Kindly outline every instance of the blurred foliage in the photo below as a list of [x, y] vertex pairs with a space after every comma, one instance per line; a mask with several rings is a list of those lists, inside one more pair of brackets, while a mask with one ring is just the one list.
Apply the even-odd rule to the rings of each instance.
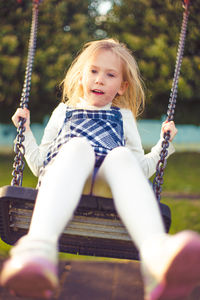
[[[44, 0], [40, 6], [38, 40], [32, 82], [30, 108], [32, 112], [31, 117], [33, 122], [42, 121], [44, 116], [52, 111], [60, 99], [61, 93], [59, 85], [63, 78], [67, 69], [81, 47], [86, 42], [90, 40], [108, 37], [114, 37], [125, 43], [133, 52], [139, 64], [143, 80], [146, 85], [147, 103], [145, 111], [142, 117], [160, 119], [162, 115], [166, 113], [173, 75], [183, 10], [180, 0], [111, 0], [113, 5], [107, 15], [98, 15], [98, 5], [103, 1], [97, 0]], [[0, 39], [0, 122], [9, 122], [11, 116], [19, 104], [20, 93], [22, 88], [26, 60], [31, 18], [32, 0], [10, 0], [0, 2], [0, 24], [1, 28]], [[200, 42], [198, 30], [200, 26], [200, 20], [198, 16], [200, 12], [200, 0], [192, 1], [186, 46], [179, 86], [176, 120], [179, 123], [193, 123], [199, 125], [200, 93], [199, 77], [200, 65]]]
[[[166, 113], [171, 87], [181, 26], [183, 10], [182, 5], [182, 1], [178, 0], [129, 0], [117, 1], [113, 0], [113, 8], [106, 18], [99, 18], [98, 23], [105, 30], [109, 33], [109, 36], [113, 36], [128, 45], [138, 61], [142, 76], [146, 85], [147, 103], [146, 110], [142, 117], [159, 119], [162, 114]], [[200, 87], [199, 83], [200, 71], [200, 42], [199, 33], [200, 21], [199, 17], [200, 9], [200, 0], [192, 1], [191, 2], [187, 37], [185, 51], [179, 83], [177, 110], [175, 118], [178, 123], [193, 123], [199, 125], [200, 95]]]
[[[32, 112], [32, 120], [37, 121], [41, 121], [45, 115], [50, 113], [60, 99], [60, 92], [59, 85], [63, 78], [68, 67], [82, 45], [86, 42], [94, 38], [96, 26], [92, 15], [93, 7], [88, 10], [88, 1], [76, 0], [61, 1], [55, 0], [44, 0], [40, 6], [39, 11], [39, 24], [36, 55], [34, 65], [34, 72], [32, 78], [32, 82], [30, 108]], [[0, 1], [0, 24], [1, 28], [0, 37], [0, 67], [1, 71], [0, 78], [0, 118], [1, 122], [9, 122], [11, 116], [19, 104], [20, 94], [22, 88], [25, 69], [26, 65], [30, 26], [31, 25], [32, 1], [22, 0], [20, 4], [16, 0]]]

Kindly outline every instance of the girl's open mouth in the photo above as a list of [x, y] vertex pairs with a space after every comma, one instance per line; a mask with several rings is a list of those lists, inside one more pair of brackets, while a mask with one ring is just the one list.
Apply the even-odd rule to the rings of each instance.
[[96, 94], [97, 95], [103, 95], [105, 93], [103, 91], [99, 90], [95, 90], [97, 89], [93, 90], [92, 89], [92, 93]]

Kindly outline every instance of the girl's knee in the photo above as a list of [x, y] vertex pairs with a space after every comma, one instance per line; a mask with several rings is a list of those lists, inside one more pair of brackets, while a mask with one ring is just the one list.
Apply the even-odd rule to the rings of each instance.
[[64, 155], [70, 155], [72, 158], [72, 156], [76, 158], [76, 157], [80, 157], [84, 160], [86, 159], [87, 161], [87, 157], [93, 164], [95, 160], [95, 156], [94, 151], [92, 147], [86, 139], [81, 137], [75, 137], [62, 146], [62, 148], [60, 151], [64, 153]]
[[103, 168], [106, 172], [110, 172], [118, 174], [118, 173], [122, 174], [129, 172], [133, 173], [137, 172], [140, 173], [141, 168], [136, 158], [133, 154], [128, 148], [124, 147], [118, 147], [114, 149], [106, 156], [104, 163]]
[[126, 161], [130, 163], [132, 161], [136, 162], [136, 159], [132, 152], [127, 148], [125, 147], [118, 147], [116, 148], [115, 148], [111, 151], [109, 153], [106, 158], [107, 158], [107, 160], [118, 163], [124, 161], [122, 162], [126, 162]]

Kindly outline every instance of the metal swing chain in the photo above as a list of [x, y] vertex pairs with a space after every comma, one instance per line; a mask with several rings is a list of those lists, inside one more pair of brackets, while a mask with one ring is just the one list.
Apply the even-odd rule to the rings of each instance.
[[[185, 42], [187, 27], [189, 12], [189, 0], [184, 0], [183, 3], [184, 10], [183, 14], [183, 18], [180, 35], [177, 55], [174, 76], [170, 95], [168, 108], [167, 115], [167, 121], [172, 121], [174, 118], [176, 103], [178, 87], [178, 82], [180, 74], [181, 65], [182, 63], [184, 50]], [[153, 182], [153, 186], [154, 192], [158, 201], [161, 199], [162, 185], [164, 181], [163, 177], [164, 175], [164, 170], [166, 166], [167, 162], [166, 158], [168, 154], [169, 141], [170, 137], [170, 131], [164, 133], [162, 145], [162, 149], [160, 154], [160, 158], [157, 164], [156, 171], [156, 175]]]
[[[38, 11], [39, 5], [43, 0], [33, 0], [32, 17], [31, 29], [29, 43], [27, 63], [24, 82], [20, 102], [20, 108], [24, 108], [24, 107], [28, 108], [29, 96], [30, 96], [31, 82], [32, 73], [34, 58], [36, 46], [37, 35], [38, 21]], [[12, 176], [13, 176], [11, 183], [12, 186], [22, 186], [23, 174], [24, 169], [25, 165], [23, 158], [25, 154], [25, 148], [23, 144], [25, 139], [24, 135], [25, 129], [24, 123], [25, 125], [26, 119], [24, 118], [20, 118], [19, 123], [17, 130], [17, 135], [14, 146], [15, 157], [14, 159]]]

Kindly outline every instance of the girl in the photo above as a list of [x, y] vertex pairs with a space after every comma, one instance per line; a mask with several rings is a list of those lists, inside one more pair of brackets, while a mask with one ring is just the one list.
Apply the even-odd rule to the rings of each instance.
[[[57, 266], [57, 246], [59, 237], [72, 216], [77, 206], [85, 184], [89, 179], [91, 191], [94, 190], [99, 180], [110, 187], [118, 212], [139, 250], [141, 259], [141, 269], [143, 276], [145, 288], [145, 299], [174, 299], [188, 294], [197, 283], [200, 278], [200, 238], [195, 232], [183, 232], [171, 237], [166, 234], [155, 197], [147, 179], [155, 172], [160, 152], [163, 133], [170, 129], [172, 141], [177, 131], [173, 122], [166, 122], [162, 125], [161, 138], [149, 154], [144, 155], [135, 120], [144, 103], [144, 95], [137, 65], [134, 58], [125, 46], [114, 40], [108, 39], [88, 43], [70, 67], [63, 82], [63, 100], [54, 111], [45, 130], [41, 145], [37, 145], [30, 129], [30, 118], [28, 109], [18, 109], [12, 119], [16, 127], [20, 117], [26, 118], [25, 144], [26, 150], [26, 159], [33, 173], [40, 178], [38, 184], [39, 189], [30, 229], [27, 235], [18, 241], [17, 245], [11, 250], [11, 258], [5, 263], [1, 275], [1, 283], [18, 295], [26, 296], [50, 298], [54, 290], [58, 287]], [[170, 143], [169, 154], [175, 151]]]

